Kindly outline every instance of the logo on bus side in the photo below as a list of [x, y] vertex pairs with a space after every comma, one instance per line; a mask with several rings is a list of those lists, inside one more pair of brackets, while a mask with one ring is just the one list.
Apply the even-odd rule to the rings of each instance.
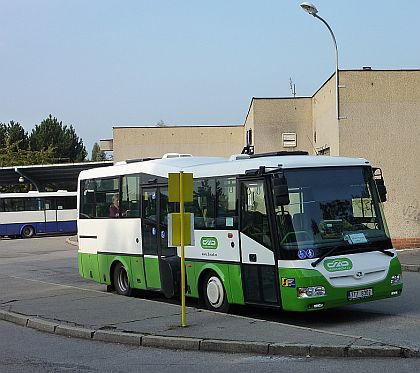
[[216, 237], [202, 237], [200, 241], [201, 247], [204, 249], [217, 249], [218, 247], [218, 241]]
[[331, 272], [334, 272], [348, 270], [352, 269], [353, 266], [351, 260], [346, 258], [341, 258], [337, 259], [328, 259], [324, 261], [324, 267], [327, 271]]

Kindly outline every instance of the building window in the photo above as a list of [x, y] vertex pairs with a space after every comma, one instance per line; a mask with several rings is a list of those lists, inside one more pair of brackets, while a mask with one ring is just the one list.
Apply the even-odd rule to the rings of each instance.
[[250, 130], [246, 131], [246, 145], [248, 146], [252, 145], [252, 140], [253, 142], [252, 135], [252, 129], [248, 129]]
[[297, 137], [296, 133], [283, 133], [282, 136], [283, 147], [287, 148], [290, 147], [296, 147], [297, 145]]

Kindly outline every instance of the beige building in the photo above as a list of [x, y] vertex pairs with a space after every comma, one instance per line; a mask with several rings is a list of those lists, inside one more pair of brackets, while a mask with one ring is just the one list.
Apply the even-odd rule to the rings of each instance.
[[367, 158], [374, 165], [382, 168], [388, 191], [388, 201], [384, 205], [390, 231], [396, 245], [400, 247], [420, 247], [420, 70], [363, 70], [340, 70], [339, 106], [340, 120], [336, 114], [336, 85], [335, 74], [330, 77], [312, 97], [286, 98], [253, 98], [243, 126], [204, 126], [140, 127], [113, 127], [113, 140], [101, 140], [101, 147], [105, 150], [113, 150], [115, 161], [133, 158], [156, 157], [168, 152], [190, 153], [194, 155], [210, 155], [227, 156], [240, 152], [247, 146], [256, 153], [283, 150], [304, 150], [313, 153]]

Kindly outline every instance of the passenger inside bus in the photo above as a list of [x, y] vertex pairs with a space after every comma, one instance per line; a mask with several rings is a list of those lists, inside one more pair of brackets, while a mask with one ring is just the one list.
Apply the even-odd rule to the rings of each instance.
[[119, 196], [118, 194], [114, 194], [114, 195], [112, 198], [112, 203], [109, 208], [109, 217], [114, 218], [119, 217]]

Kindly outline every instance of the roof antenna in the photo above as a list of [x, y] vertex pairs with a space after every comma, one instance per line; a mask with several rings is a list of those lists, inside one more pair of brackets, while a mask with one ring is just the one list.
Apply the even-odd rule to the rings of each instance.
[[289, 82], [291, 93], [295, 99], [296, 96], [296, 86], [294, 82], [293, 83], [291, 76], [289, 79]]

